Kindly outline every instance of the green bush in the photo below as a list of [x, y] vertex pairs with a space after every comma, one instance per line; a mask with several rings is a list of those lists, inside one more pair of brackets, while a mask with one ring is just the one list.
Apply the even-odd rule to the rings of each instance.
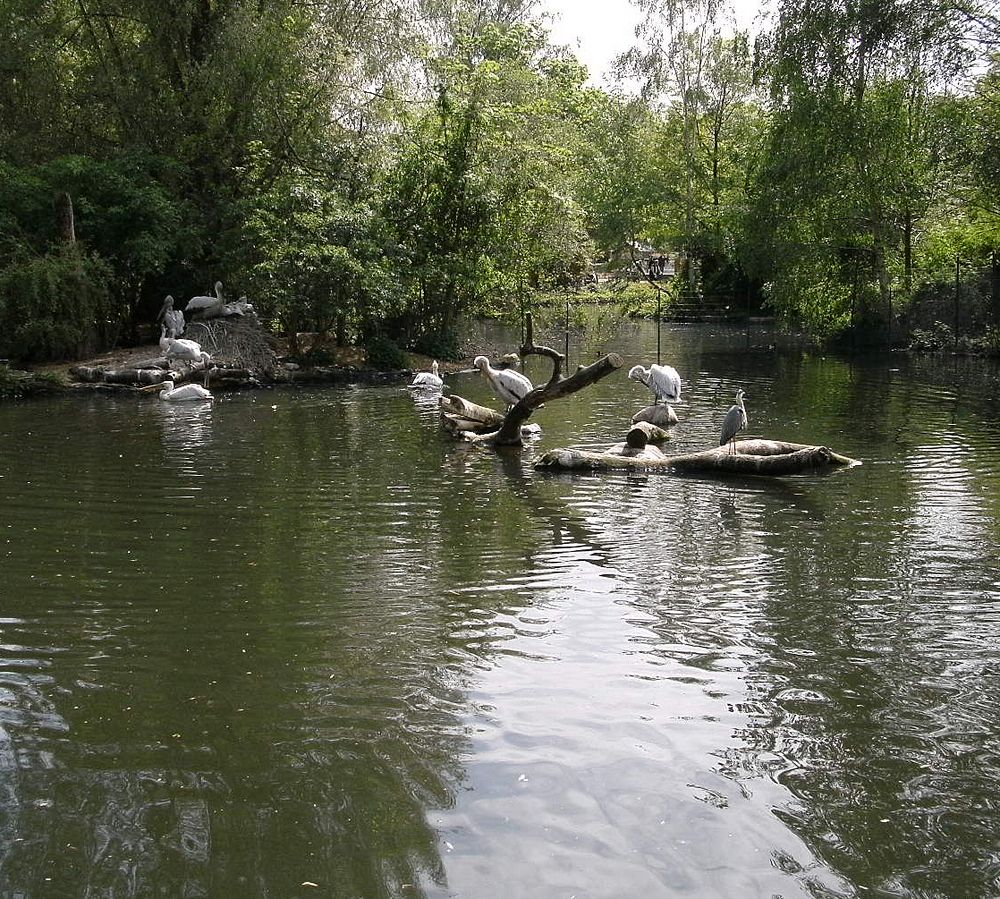
[[437, 359], [454, 361], [463, 358], [458, 338], [454, 331], [443, 335], [431, 334], [426, 334], [417, 339], [413, 346], [413, 351]]
[[365, 343], [365, 348], [369, 365], [374, 368], [385, 370], [396, 370], [406, 368], [407, 364], [406, 356], [397, 344], [389, 338], [380, 335], [368, 339]]
[[75, 246], [67, 245], [43, 255], [34, 255], [23, 249], [0, 270], [0, 355], [16, 360], [36, 362], [67, 358], [79, 358], [103, 346], [118, 328], [120, 321], [109, 292], [111, 276], [108, 264], [101, 259], [83, 254]]
[[946, 324], [940, 321], [935, 321], [929, 329], [914, 328], [911, 334], [909, 345], [910, 350], [922, 352], [935, 352], [951, 346], [954, 342], [952, 329]]

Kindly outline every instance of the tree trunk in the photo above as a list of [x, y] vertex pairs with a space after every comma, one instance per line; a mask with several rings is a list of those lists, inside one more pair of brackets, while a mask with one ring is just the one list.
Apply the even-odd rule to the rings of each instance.
[[57, 195], [55, 203], [57, 227], [59, 239], [66, 243], [75, 244], [75, 223], [73, 206], [71, 197], [69, 193], [63, 192]]
[[[566, 357], [549, 347], [533, 345], [532, 317], [529, 312], [526, 318], [526, 344], [520, 348], [520, 356], [539, 355], [552, 359], [553, 371], [548, 383], [536, 387], [520, 400], [504, 417], [499, 429], [485, 434], [465, 434], [466, 438], [478, 442], [488, 442], [498, 445], [522, 446], [522, 425], [534, 411], [545, 403], [574, 393], [592, 384], [615, 371], [623, 365], [623, 359], [613, 352], [589, 366], [578, 368], [574, 374], [567, 378], [562, 377], [561, 371]], [[448, 403], [457, 401], [468, 406], [477, 406], [455, 395], [447, 398]], [[473, 417], [460, 410], [455, 411], [467, 418]], [[443, 397], [442, 406], [447, 402]]]

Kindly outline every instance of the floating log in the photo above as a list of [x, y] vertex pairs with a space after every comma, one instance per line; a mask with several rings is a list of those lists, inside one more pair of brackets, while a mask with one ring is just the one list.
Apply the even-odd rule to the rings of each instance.
[[821, 446], [815, 446], [762, 439], [749, 439], [736, 442], [736, 453], [727, 446], [694, 453], [658, 458], [648, 455], [613, 452], [598, 453], [567, 449], [555, 449], [544, 454], [534, 467], [547, 470], [579, 470], [596, 471], [622, 469], [637, 469], [651, 471], [698, 472], [777, 476], [796, 474], [822, 467], [841, 465], [856, 465], [861, 463]]
[[661, 405], [657, 404], [646, 407], [638, 412], [632, 417], [631, 421], [634, 425], [639, 422], [647, 422], [664, 429], [677, 424], [678, 420], [675, 410], [670, 405]]

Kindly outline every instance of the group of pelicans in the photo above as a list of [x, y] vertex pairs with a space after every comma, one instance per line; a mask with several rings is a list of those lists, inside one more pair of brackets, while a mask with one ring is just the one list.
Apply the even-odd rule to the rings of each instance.
[[[207, 369], [212, 357], [195, 341], [176, 337], [184, 328], [184, 313], [173, 309], [173, 298], [168, 295], [158, 317], [163, 319], [159, 343], [169, 364], [172, 359], [189, 360], [193, 368]], [[495, 394], [511, 409], [534, 388], [530, 379], [513, 368], [514, 360], [506, 357], [499, 368], [494, 368], [486, 356], [478, 355], [473, 360], [474, 367], [480, 370]], [[681, 394], [681, 379], [677, 371], [669, 365], [652, 364], [648, 369], [636, 364], [628, 373], [628, 378], [646, 385], [654, 393], [654, 404], [679, 402]], [[252, 309], [243, 297], [238, 304], [225, 304], [220, 281], [215, 283], [216, 296], [196, 296], [189, 301], [185, 309], [187, 313], [199, 313], [203, 318], [223, 314], [241, 314]], [[160, 399], [169, 402], [212, 400], [213, 396], [206, 388], [195, 384], [176, 386], [173, 380], [165, 380], [140, 389], [144, 391], [159, 391]], [[723, 420], [719, 446], [730, 444], [735, 453], [735, 436], [747, 427], [747, 416], [744, 403], [745, 392], [738, 388], [735, 404], [729, 408]], [[418, 372], [410, 386], [424, 389], [439, 390], [444, 386], [436, 359], [428, 372]], [[226, 306], [240, 307], [228, 312], [219, 310]], [[207, 309], [214, 314], [205, 315]]]
[[[498, 368], [493, 367], [486, 356], [478, 355], [473, 362], [474, 367], [480, 370], [495, 394], [510, 408], [518, 402], [534, 388], [531, 381], [523, 374], [513, 369], [512, 360], [508, 359]], [[639, 382], [651, 389], [654, 394], [654, 406], [662, 400], [667, 404], [681, 400], [681, 379], [677, 371], [669, 365], [652, 364], [648, 369], [636, 364], [628, 373], [628, 378]], [[747, 416], [744, 402], [745, 394], [741, 387], [736, 392], [736, 403], [730, 407], [724, 418], [720, 434], [719, 446], [729, 445], [735, 453], [735, 436], [747, 427]], [[440, 376], [438, 362], [433, 361], [430, 372], [419, 372], [410, 386], [438, 390], [444, 386]]]
[[[192, 368], [207, 371], [212, 358], [197, 341], [180, 338], [186, 327], [185, 313], [194, 318], [207, 319], [235, 315], [243, 315], [254, 310], [245, 296], [234, 302], [226, 302], [222, 290], [222, 283], [218, 281], [214, 285], [215, 295], [202, 295], [191, 298], [183, 311], [174, 307], [174, 298], [168, 294], [157, 316], [160, 327], [159, 345], [168, 363], [175, 359], [191, 363]], [[196, 384], [176, 386], [172, 379], [167, 379], [140, 389], [144, 392], [159, 391], [160, 399], [169, 402], [210, 401], [214, 398], [207, 388]]]

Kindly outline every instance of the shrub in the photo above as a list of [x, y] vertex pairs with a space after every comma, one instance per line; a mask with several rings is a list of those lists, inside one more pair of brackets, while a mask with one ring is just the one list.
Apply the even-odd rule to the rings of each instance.
[[417, 339], [413, 347], [413, 351], [437, 359], [454, 361], [460, 359], [462, 355], [458, 338], [454, 331], [443, 335], [433, 334], [426, 334]]
[[385, 370], [396, 370], [405, 368], [407, 364], [405, 355], [398, 345], [392, 340], [386, 337], [379, 335], [369, 338], [365, 343], [365, 348], [369, 365], [375, 368]]
[[121, 323], [107, 287], [111, 279], [109, 266], [101, 259], [83, 254], [75, 246], [67, 245], [40, 256], [21, 250], [0, 271], [0, 354], [15, 360], [36, 362], [64, 358], [79, 358], [104, 344]]
[[914, 328], [911, 334], [909, 348], [914, 351], [935, 352], [953, 344], [953, 333], [951, 328], [946, 324], [940, 321], [935, 321], [929, 329]]

